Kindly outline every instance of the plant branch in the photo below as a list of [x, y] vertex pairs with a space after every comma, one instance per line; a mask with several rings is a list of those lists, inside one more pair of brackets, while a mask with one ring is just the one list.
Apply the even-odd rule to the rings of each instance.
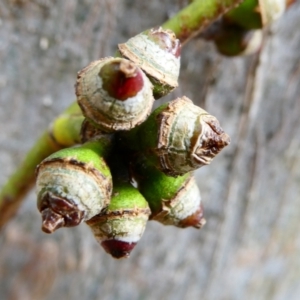
[[62, 114], [53, 122], [49, 129], [44, 132], [36, 142], [35, 144], [27, 154], [21, 164], [15, 172], [8, 180], [1, 190], [0, 193], [0, 228], [13, 216], [21, 204], [23, 198], [33, 185], [35, 178], [35, 170], [37, 165], [44, 159], [54, 152], [62, 148], [68, 147], [76, 143], [80, 142], [80, 127], [83, 120], [83, 117], [77, 104], [74, 103]]
[[162, 27], [166, 29], [171, 29], [175, 34], [178, 39], [179, 39], [183, 45], [196, 35], [207, 27], [214, 21], [219, 17], [242, 2], [242, 0], [194, 0], [193, 2], [163, 24]]

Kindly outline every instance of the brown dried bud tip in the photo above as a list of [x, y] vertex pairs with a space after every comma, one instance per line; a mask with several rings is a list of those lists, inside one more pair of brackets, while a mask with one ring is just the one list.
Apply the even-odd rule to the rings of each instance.
[[202, 202], [201, 201], [199, 208], [191, 215], [180, 221], [178, 227], [184, 228], [189, 227], [193, 227], [199, 229], [201, 229], [206, 223], [206, 221], [204, 217], [204, 214]]
[[61, 227], [71, 227], [76, 226], [80, 224], [84, 216], [84, 212], [78, 209], [77, 205], [73, 205], [65, 200], [52, 194], [51, 192], [47, 192], [39, 202], [38, 207], [42, 215], [42, 230], [46, 233], [52, 233]]
[[[204, 110], [194, 105], [191, 100], [186, 97], [182, 97], [170, 102], [167, 107], [157, 117], [157, 121], [159, 125], [159, 131], [157, 144], [150, 150], [154, 156], [159, 158], [160, 168], [164, 173], [173, 176], [181, 175], [194, 170], [210, 163], [215, 156], [226, 146], [230, 143], [230, 138], [223, 130], [215, 117], [209, 114]], [[143, 129], [147, 130], [146, 125]]]
[[198, 160], [199, 164], [209, 164], [214, 157], [226, 146], [230, 144], [230, 138], [224, 131], [221, 127], [217, 119], [214, 116], [206, 114], [208, 115], [203, 115], [202, 119], [205, 123], [201, 126], [203, 126], [201, 133], [203, 134], [199, 137], [195, 146], [194, 156], [195, 160]]

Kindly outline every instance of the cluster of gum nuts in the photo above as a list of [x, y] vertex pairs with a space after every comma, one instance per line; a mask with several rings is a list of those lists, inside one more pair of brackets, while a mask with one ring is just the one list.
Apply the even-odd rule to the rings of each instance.
[[289, 6], [295, 2], [295, 0], [243, 0], [238, 7], [229, 11], [220, 18], [201, 35], [204, 39], [213, 41], [218, 51], [222, 54], [228, 56], [244, 55], [253, 54], [257, 52], [261, 49], [263, 40], [263, 28], [282, 16], [282, 15]]
[[42, 216], [42, 230], [47, 233], [53, 233], [57, 228], [77, 226], [84, 221], [91, 229], [95, 237], [104, 249], [115, 258], [128, 257], [131, 251], [142, 236], [148, 220], [155, 220], [165, 225], [173, 225], [181, 228], [190, 227], [201, 228], [205, 223], [199, 189], [192, 172], [202, 166], [209, 164], [219, 151], [230, 142], [229, 136], [222, 130], [217, 119], [185, 97], [178, 98], [159, 107], [151, 113], [154, 101], [172, 90], [177, 86], [180, 64], [180, 44], [172, 31], [155, 28], [134, 37], [124, 44], [119, 45], [119, 57], [108, 57], [93, 62], [78, 73], [76, 88], [77, 101], [85, 118], [81, 128], [82, 143], [74, 147], [63, 149], [49, 156], [37, 168], [37, 176], [36, 185], [38, 201], [38, 208]]

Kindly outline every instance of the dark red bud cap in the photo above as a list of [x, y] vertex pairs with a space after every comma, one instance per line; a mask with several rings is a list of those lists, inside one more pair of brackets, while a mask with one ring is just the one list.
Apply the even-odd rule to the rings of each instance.
[[135, 247], [136, 243], [130, 243], [118, 240], [112, 239], [110, 240], [106, 240], [101, 242], [101, 244], [104, 249], [107, 253], [111, 255], [115, 258], [119, 259], [120, 258], [125, 258], [129, 257], [130, 254], [134, 247]]
[[99, 73], [103, 83], [102, 88], [112, 97], [121, 101], [125, 101], [129, 98], [133, 97], [142, 89], [144, 84], [143, 79], [142, 72], [134, 63], [124, 59], [119, 61], [109, 62], [102, 67]]

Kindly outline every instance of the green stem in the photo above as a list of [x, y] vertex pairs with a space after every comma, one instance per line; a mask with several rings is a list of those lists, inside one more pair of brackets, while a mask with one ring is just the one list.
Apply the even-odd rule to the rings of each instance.
[[36, 142], [35, 144], [27, 154], [21, 164], [15, 172], [8, 180], [0, 191], [0, 228], [15, 214], [22, 202], [23, 198], [33, 185], [35, 178], [35, 170], [37, 165], [44, 159], [59, 149], [67, 147], [79, 142], [80, 141], [79, 128], [83, 119], [78, 105], [74, 103], [61, 115], [54, 121], [50, 129], [45, 131]]
[[171, 29], [175, 34], [178, 39], [184, 44], [208, 26], [219, 17], [242, 2], [242, 0], [194, 0], [192, 3], [183, 9], [177, 14], [162, 25], [163, 28], [167, 29]]

